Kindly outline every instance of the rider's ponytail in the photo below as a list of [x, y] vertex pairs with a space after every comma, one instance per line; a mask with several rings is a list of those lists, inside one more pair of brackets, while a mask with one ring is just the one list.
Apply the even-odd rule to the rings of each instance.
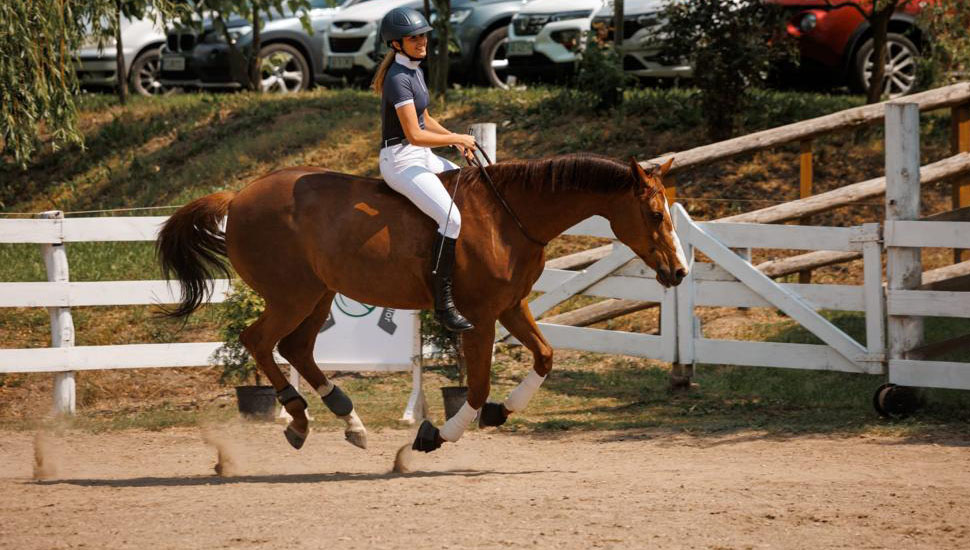
[[384, 80], [387, 72], [394, 60], [395, 54], [396, 53], [394, 49], [390, 49], [385, 56], [375, 74], [372, 84], [372, 88], [378, 95], [382, 94]]

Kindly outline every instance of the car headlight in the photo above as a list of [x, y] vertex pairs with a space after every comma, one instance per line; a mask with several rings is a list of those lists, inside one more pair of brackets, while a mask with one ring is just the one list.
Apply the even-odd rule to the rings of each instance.
[[573, 51], [577, 48], [580, 42], [580, 31], [577, 29], [562, 29], [564, 30], [555, 31], [550, 34], [551, 39], [560, 44], [568, 50]]
[[818, 18], [816, 14], [812, 12], [809, 12], [802, 16], [799, 22], [799, 28], [801, 32], [806, 33], [810, 32], [816, 27], [818, 22]]
[[576, 11], [572, 11], [553, 14], [550, 18], [550, 21], [562, 21], [574, 19], [579, 19], [588, 18], [592, 14], [592, 10], [578, 10]]
[[[449, 19], [450, 23], [455, 24], [460, 24], [470, 16], [472, 12], [472, 9], [463, 8], [461, 9], [456, 9], [451, 12]], [[432, 23], [436, 20], [437, 16], [437, 12], [432, 12], [428, 22]]]

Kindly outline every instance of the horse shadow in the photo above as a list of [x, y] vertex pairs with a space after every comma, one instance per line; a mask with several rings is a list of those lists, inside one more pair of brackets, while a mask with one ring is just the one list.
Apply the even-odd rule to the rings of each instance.
[[294, 484], [373, 481], [412, 478], [416, 479], [446, 477], [463, 477], [470, 478], [495, 475], [503, 476], [526, 475], [549, 472], [536, 470], [523, 471], [465, 470], [460, 469], [440, 471], [417, 471], [405, 473], [388, 472], [384, 473], [355, 473], [347, 472], [284, 474], [263, 474], [220, 477], [216, 476], [194, 476], [142, 477], [118, 479], [95, 479], [91, 478], [40, 480], [33, 482], [38, 485], [72, 485], [84, 487], [137, 488], [150, 487], [180, 487], [213, 486], [235, 484]]

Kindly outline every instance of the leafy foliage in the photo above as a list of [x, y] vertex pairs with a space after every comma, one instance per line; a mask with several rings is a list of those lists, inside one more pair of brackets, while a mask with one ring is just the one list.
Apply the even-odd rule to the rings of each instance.
[[622, 66], [621, 57], [612, 43], [597, 39], [597, 34], [591, 31], [587, 34], [587, 46], [581, 56], [574, 88], [591, 98], [591, 107], [598, 111], [606, 110], [617, 106], [622, 103], [624, 90], [632, 84], [634, 77], [623, 70]]
[[932, 38], [924, 48], [921, 59], [922, 86], [927, 87], [943, 86], [970, 78], [970, 4], [963, 0], [940, 0], [935, 3], [925, 5], [920, 14], [920, 24]]
[[740, 130], [740, 115], [750, 98], [749, 90], [764, 83], [773, 64], [792, 57], [794, 51], [793, 44], [782, 36], [785, 14], [776, 6], [768, 5], [760, 0], [693, 0], [689, 2], [670, 2], [664, 10], [664, 21], [658, 34], [665, 37], [662, 43], [663, 55], [670, 58], [688, 57], [694, 68], [694, 83], [701, 91], [701, 106], [709, 137], [714, 140], [726, 139]]
[[263, 299], [245, 284], [237, 280], [233, 284], [232, 291], [224, 303], [223, 318], [224, 326], [220, 334], [224, 344], [212, 355], [212, 360], [219, 363], [223, 369], [221, 382], [243, 382], [252, 376], [257, 386], [259, 383], [259, 371], [257, 365], [239, 339], [243, 330], [255, 321], [262, 313], [265, 307]]

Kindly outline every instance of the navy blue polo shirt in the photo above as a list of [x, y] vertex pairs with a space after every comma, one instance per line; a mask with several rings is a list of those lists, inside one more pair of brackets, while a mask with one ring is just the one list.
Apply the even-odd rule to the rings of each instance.
[[383, 84], [381, 105], [382, 109], [382, 139], [386, 140], [392, 138], [406, 138], [397, 113], [396, 109], [409, 103], [413, 103], [418, 116], [419, 125], [421, 129], [425, 128], [424, 114], [430, 99], [423, 72], [417, 63], [400, 54], [396, 54], [396, 58], [387, 71]]

